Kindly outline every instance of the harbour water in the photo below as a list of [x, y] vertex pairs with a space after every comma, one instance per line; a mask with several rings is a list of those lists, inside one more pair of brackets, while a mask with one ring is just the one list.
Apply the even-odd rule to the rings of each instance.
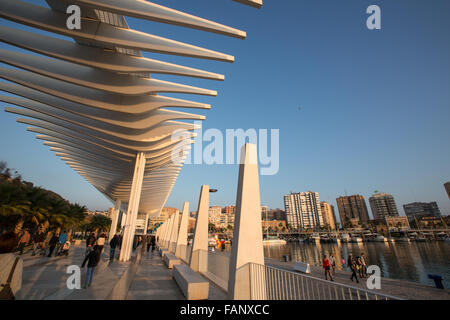
[[341, 265], [341, 259], [347, 260], [348, 254], [352, 253], [355, 257], [364, 252], [368, 265], [379, 265], [383, 277], [412, 281], [434, 286], [434, 281], [428, 278], [428, 274], [436, 274], [441, 275], [444, 280], [443, 283], [445, 288], [450, 288], [450, 243], [442, 241], [430, 241], [428, 242], [417, 242], [403, 243], [379, 242], [345, 243], [340, 244], [330, 243], [307, 243], [289, 242], [285, 245], [265, 245], [264, 250], [265, 256], [276, 259], [282, 259], [284, 255], [290, 255], [293, 261], [301, 261], [310, 263], [312, 265], [320, 265], [324, 255], [333, 254], [336, 259], [337, 270], [347, 270], [346, 266]]

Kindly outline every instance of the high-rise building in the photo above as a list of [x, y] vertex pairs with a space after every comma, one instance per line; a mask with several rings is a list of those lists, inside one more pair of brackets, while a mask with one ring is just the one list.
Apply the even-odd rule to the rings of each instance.
[[231, 206], [225, 206], [222, 210], [223, 213], [232, 214], [234, 215], [236, 211], [236, 207], [233, 205], [229, 205]]
[[324, 224], [324, 226], [328, 226], [331, 230], [335, 230], [336, 224], [336, 219], [334, 210], [334, 206], [324, 201], [323, 201], [321, 202], [320, 203], [321, 208]]
[[215, 224], [220, 224], [220, 222], [222, 219], [222, 208], [219, 206], [211, 206], [208, 211], [209, 221], [209, 223]]
[[366, 205], [365, 198], [361, 195], [353, 195], [349, 196], [341, 196], [336, 199], [340, 218], [342, 227], [344, 227], [349, 223], [353, 224], [355, 222], [366, 223], [369, 221], [369, 217], [368, 210]]
[[294, 229], [305, 229], [322, 227], [324, 225], [318, 192], [313, 192], [309, 191], [307, 192], [293, 193], [284, 196], [284, 202], [288, 225], [289, 226]]
[[444, 187], [446, 191], [449, 198], [450, 198], [450, 181], [445, 183], [444, 182]]
[[423, 217], [434, 217], [439, 218], [441, 215], [440, 211], [436, 202], [431, 202], [427, 203], [423, 202], [414, 202], [407, 204], [403, 205], [404, 210], [407, 217], [410, 222], [414, 220], [415, 219], [419, 220]]
[[382, 219], [386, 216], [397, 216], [399, 215], [397, 207], [393, 196], [385, 193], [378, 193], [370, 197], [369, 200], [373, 216], [375, 220]]
[[269, 209], [269, 207], [265, 205], [261, 205], [261, 212], [264, 216], [265, 215], [268, 213]]

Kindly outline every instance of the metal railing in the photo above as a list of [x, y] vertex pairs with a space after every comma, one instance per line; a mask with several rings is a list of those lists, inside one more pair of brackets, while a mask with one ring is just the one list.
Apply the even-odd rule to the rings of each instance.
[[250, 281], [250, 291], [252, 300], [401, 300], [400, 298], [391, 296], [360, 288], [316, 278], [310, 276], [259, 264], [250, 263], [249, 267]]

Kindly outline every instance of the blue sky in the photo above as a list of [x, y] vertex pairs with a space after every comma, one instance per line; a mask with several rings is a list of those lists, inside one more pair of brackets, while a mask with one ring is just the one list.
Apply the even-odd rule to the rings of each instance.
[[[218, 91], [218, 97], [174, 96], [212, 104], [212, 110], [198, 112], [207, 116], [203, 129], [270, 128], [280, 129], [280, 170], [276, 176], [261, 176], [261, 202], [273, 208], [283, 208], [283, 195], [293, 191], [318, 191], [321, 199], [334, 204], [339, 195], [362, 194], [368, 199], [375, 189], [392, 194], [401, 213], [403, 204], [415, 201], [437, 201], [443, 214], [450, 214], [450, 203], [442, 184], [450, 179], [450, 36], [450, 1], [402, 0], [381, 1], [349, 0], [265, 0], [261, 11], [227, 0], [153, 1], [246, 31], [247, 39], [239, 40], [205, 32], [134, 19], [127, 19], [132, 28], [234, 55], [237, 59], [233, 64], [213, 61], [145, 53], [148, 56], [224, 74], [226, 78], [224, 82], [155, 75], [159, 79], [177, 81]], [[91, 209], [105, 209], [111, 205], [106, 199], [37, 140], [22, 125], [15, 122], [16, 116], [2, 112], [0, 118], [0, 157], [22, 173], [25, 179], [52, 190], [73, 201], [85, 204]], [[235, 204], [238, 165], [185, 165], [166, 205], [181, 208], [184, 200], [191, 201], [191, 211], [196, 209], [201, 184], [208, 184], [220, 190], [211, 196], [211, 205]], [[372, 4], [380, 5], [382, 15], [382, 30], [371, 31], [366, 28], [366, 8]], [[18, 26], [8, 21], [1, 20], [1, 25]], [[16, 49], [0, 43], [0, 48]]]

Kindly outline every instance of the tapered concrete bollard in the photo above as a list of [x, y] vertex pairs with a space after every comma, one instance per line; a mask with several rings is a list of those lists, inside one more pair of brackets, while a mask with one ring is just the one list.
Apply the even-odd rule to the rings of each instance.
[[175, 252], [175, 248], [177, 241], [178, 237], [179, 219], [179, 211], [177, 210], [173, 215], [173, 220], [171, 229], [170, 234], [170, 236], [168, 250], [170, 253], [174, 253]]
[[182, 252], [181, 250], [186, 250], [187, 244], [188, 227], [189, 213], [189, 202], [184, 202], [184, 204], [182, 214], [179, 231], [176, 247], [175, 254], [175, 256], [182, 259], [186, 259], [185, 254], [186, 256], [186, 252]]
[[[262, 237], [261, 210], [260, 201], [259, 179], [257, 159], [257, 152], [256, 145], [247, 143], [242, 147], [236, 203], [236, 211], [233, 238], [230, 260], [228, 290], [228, 299], [245, 300], [252, 299], [251, 293], [250, 270], [250, 263], [264, 265], [264, 255]], [[258, 299], [265, 299], [265, 279], [263, 274], [258, 277]]]
[[209, 186], [205, 185], [202, 185], [201, 190], [196, 221], [195, 228], [193, 243], [191, 253], [189, 265], [194, 271], [203, 272], [207, 271], [207, 262], [208, 240], [208, 229], [209, 191]]
[[114, 209], [113, 207], [111, 213], [111, 221], [112, 219], [109, 235], [109, 240], [110, 242], [116, 233], [119, 215], [120, 214], [121, 200], [116, 200]]

